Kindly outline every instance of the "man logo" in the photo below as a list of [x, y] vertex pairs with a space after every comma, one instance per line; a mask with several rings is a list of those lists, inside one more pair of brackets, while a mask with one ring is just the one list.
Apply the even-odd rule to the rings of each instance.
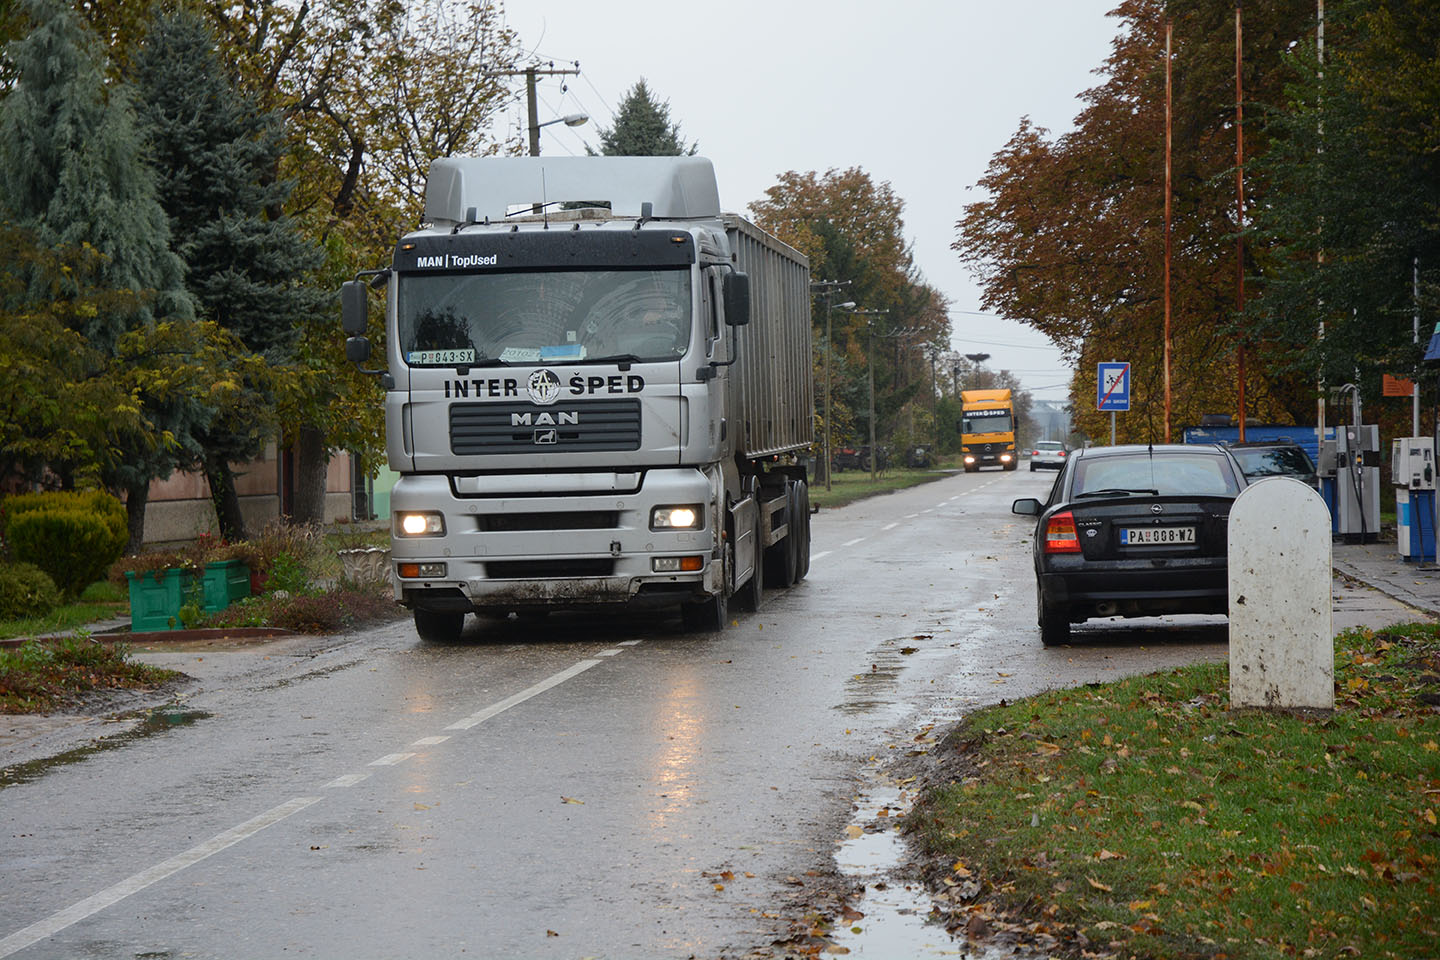
[[561, 390], [561, 380], [552, 370], [542, 368], [535, 371], [530, 375], [527, 384], [527, 391], [531, 400], [538, 405], [548, 405], [554, 403], [559, 397]]
[[558, 441], [558, 431], [553, 429], [535, 430], [533, 436], [533, 443], [539, 445], [545, 445], [556, 444]]

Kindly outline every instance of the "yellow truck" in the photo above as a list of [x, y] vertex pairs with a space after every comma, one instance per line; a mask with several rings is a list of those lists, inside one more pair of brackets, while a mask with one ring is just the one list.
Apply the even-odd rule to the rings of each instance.
[[965, 472], [975, 472], [983, 466], [998, 466], [1005, 470], [1014, 470], [1017, 466], [1014, 411], [1010, 389], [962, 390], [961, 446]]

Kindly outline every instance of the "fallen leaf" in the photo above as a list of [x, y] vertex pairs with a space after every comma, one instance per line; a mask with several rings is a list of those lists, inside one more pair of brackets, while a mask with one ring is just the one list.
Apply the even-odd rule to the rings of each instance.
[[574, 798], [561, 796], [561, 801], [566, 804], [584, 805], [584, 801]]
[[431, 809], [431, 807], [423, 803], [415, 802], [412, 807], [417, 811], [426, 811]]
[[712, 885], [717, 892], [724, 891], [725, 887], [724, 884], [716, 884]]
[[546, 937], [559, 937], [560, 935], [556, 932], [552, 930], [546, 929]]
[[863, 829], [861, 826], [852, 824], [846, 827], [846, 836], [850, 839], [856, 839], [863, 835]]
[[1088, 883], [1094, 888], [1106, 892], [1113, 892], [1113, 888], [1103, 883], [1092, 877], [1087, 877]]
[[1116, 852], [1103, 848], [1096, 857], [1100, 860], [1124, 859], [1128, 856], [1123, 853]]

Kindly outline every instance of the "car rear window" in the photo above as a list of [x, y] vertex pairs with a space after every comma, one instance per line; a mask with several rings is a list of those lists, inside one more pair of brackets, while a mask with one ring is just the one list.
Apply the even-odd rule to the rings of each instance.
[[1279, 448], [1259, 449], [1231, 448], [1240, 464], [1243, 471], [1249, 476], [1306, 475], [1316, 472], [1307, 453], [1299, 447], [1277, 447]]
[[1204, 454], [1149, 454], [1141, 453], [1133, 456], [1118, 455], [1080, 459], [1074, 463], [1071, 497], [1090, 492], [1108, 489], [1133, 490], [1156, 490], [1161, 495], [1238, 495], [1239, 489], [1228, 463], [1219, 456]]
[[1063, 449], [1063, 443], [1054, 441], [1039, 441], [1036, 445], [1036, 449], [1044, 451], [1058, 451]]

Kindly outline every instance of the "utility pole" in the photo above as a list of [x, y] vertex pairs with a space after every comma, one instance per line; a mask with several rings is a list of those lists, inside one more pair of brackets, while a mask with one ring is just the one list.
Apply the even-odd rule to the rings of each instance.
[[526, 82], [529, 156], [540, 156], [540, 125], [538, 117], [536, 86], [538, 76], [578, 75], [580, 72], [578, 60], [574, 62], [574, 68], [557, 68], [552, 60], [546, 68], [535, 65], [521, 69], [486, 71], [483, 75], [487, 77], [514, 76], [525, 76]]
[[[824, 345], [825, 404], [824, 415], [825, 420], [823, 438], [823, 473], [827, 492], [832, 489], [831, 472], [831, 376], [832, 332], [832, 302], [835, 292], [841, 287], [851, 284], [851, 280], [835, 281], [815, 281], [810, 284], [810, 291], [824, 294], [826, 305], [826, 339]], [[853, 300], [840, 304], [842, 309], [849, 309], [855, 306]]]

